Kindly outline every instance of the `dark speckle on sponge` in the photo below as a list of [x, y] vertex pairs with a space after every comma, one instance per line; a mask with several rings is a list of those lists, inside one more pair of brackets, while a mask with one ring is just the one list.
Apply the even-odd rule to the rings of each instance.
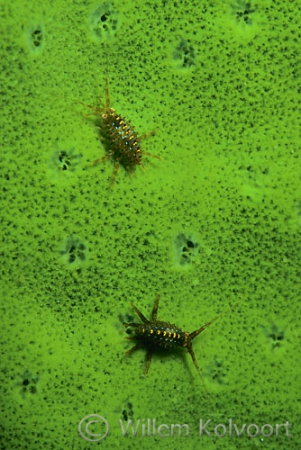
[[77, 237], [73, 236], [69, 236], [62, 245], [62, 250], [60, 250], [60, 256], [61, 261], [65, 263], [68, 268], [73, 269], [78, 269], [83, 267], [88, 257], [88, 250], [86, 244]]
[[92, 38], [99, 42], [106, 42], [114, 36], [118, 29], [120, 24], [120, 14], [113, 4], [106, 2], [101, 5], [96, 7], [96, 9], [91, 13], [89, 26]]

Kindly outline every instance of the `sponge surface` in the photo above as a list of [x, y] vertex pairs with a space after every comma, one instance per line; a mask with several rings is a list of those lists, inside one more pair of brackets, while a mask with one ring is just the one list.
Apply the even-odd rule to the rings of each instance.
[[[1, 406], [2, 416], [1, 449], [88, 449], [107, 428], [96, 415], [84, 438], [78, 431], [79, 423], [92, 413], [104, 417], [110, 425], [109, 435], [102, 442], [107, 448], [215, 449], [299, 449], [300, 423], [300, 257], [301, 253], [300, 122], [300, 67], [299, 34], [301, 10], [296, 2], [196, 1], [174, 1], [72, 2], [53, 0], [46, 5], [34, 0], [1, 5], [1, 161], [1, 362]], [[229, 310], [192, 342], [208, 393], [205, 389], [186, 350], [154, 355], [148, 375], [144, 375], [146, 351], [140, 350], [125, 358], [124, 353], [134, 344], [126, 341], [124, 322], [140, 322], [129, 304], [133, 303], [149, 319], [156, 295], [160, 295], [158, 318], [191, 332]], [[110, 105], [133, 125], [139, 136], [156, 131], [155, 135], [142, 141], [143, 165], [130, 172], [120, 166], [113, 190], [110, 183], [114, 167], [112, 158], [93, 166], [89, 163], [107, 154], [92, 108], [106, 100], [106, 78], [109, 86]], [[200, 436], [199, 424], [211, 419], [207, 431]], [[239, 439], [233, 425], [230, 437], [230, 418], [243, 433]]]

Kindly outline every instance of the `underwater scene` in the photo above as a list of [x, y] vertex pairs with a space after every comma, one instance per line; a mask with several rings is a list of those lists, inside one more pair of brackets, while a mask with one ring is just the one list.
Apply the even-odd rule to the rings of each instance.
[[1, 6], [1, 216], [1, 316], [0, 351], [1, 450], [115, 449], [208, 450], [299, 450], [301, 435], [300, 359], [301, 287], [301, 190], [300, 89], [301, 67], [300, 39], [301, 3], [294, 1], [197, 0], [67, 1], [2, 1]]

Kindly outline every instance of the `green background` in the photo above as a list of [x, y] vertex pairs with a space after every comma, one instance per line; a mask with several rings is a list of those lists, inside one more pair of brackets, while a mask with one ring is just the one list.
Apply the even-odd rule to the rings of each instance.
[[[108, 3], [53, 1], [43, 7], [40, 1], [1, 2], [1, 216], [1, 449], [87, 449], [98, 446], [105, 448], [218, 449], [300, 449], [300, 227], [301, 223], [300, 152], [300, 2], [287, 1], [129, 1]], [[134, 303], [146, 316], [150, 316], [156, 294], [161, 296], [158, 318], [176, 324], [189, 333], [236, 304], [228, 313], [204, 331], [194, 342], [194, 349], [209, 395], [205, 390], [186, 351], [154, 355], [148, 376], [144, 376], [145, 350], [124, 356], [131, 343], [126, 342], [123, 322], [138, 321], [129, 303]], [[143, 142], [142, 149], [162, 158], [143, 157], [143, 165], [130, 174], [120, 167], [113, 191], [109, 189], [113, 168], [112, 160], [87, 169], [88, 164], [106, 153], [90, 110], [82, 105], [97, 105], [97, 98], [104, 98], [107, 71], [112, 106], [134, 125], [139, 135], [156, 130], [156, 134]], [[140, 428], [137, 437], [122, 437], [118, 419], [156, 419], [158, 424], [189, 424], [190, 437], [143, 437]], [[244, 423], [261, 425], [291, 422], [291, 439], [281, 432], [279, 437], [216, 437], [213, 432], [214, 424], [228, 424], [230, 417], [240, 428]], [[98, 444], [86, 441], [78, 433], [78, 423], [89, 414], [101, 414], [111, 423], [109, 436]], [[212, 437], [198, 437], [198, 421], [212, 419]], [[99, 433], [101, 428], [96, 424], [89, 429]]]

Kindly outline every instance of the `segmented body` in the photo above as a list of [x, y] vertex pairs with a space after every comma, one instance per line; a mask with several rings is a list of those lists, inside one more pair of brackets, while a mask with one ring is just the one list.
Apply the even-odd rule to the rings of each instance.
[[174, 325], [167, 322], [159, 321], [154, 322], [150, 322], [146, 324], [141, 324], [135, 328], [135, 332], [137, 340], [142, 340], [143, 344], [151, 346], [156, 347], [167, 349], [173, 349], [177, 347], [181, 347], [185, 346], [189, 333], [184, 332]]
[[206, 389], [192, 346], [192, 340], [225, 313], [215, 318], [198, 329], [191, 333], [183, 331], [175, 325], [167, 322], [157, 320], [157, 314], [159, 303], [159, 296], [157, 296], [155, 302], [152, 312], [151, 320], [149, 320], [132, 304], [133, 308], [142, 321], [144, 323], [124, 323], [123, 326], [135, 328], [135, 336], [127, 338], [129, 339], [133, 339], [137, 342], [135, 346], [126, 352], [127, 356], [137, 349], [143, 347], [147, 349], [147, 353], [145, 373], [147, 375], [149, 368], [153, 352], [157, 349], [165, 349], [170, 350], [175, 349], [178, 347], [186, 347], [193, 361], [195, 367]]
[[106, 129], [108, 139], [114, 150], [112, 156], [120, 161], [126, 168], [131, 169], [131, 166], [140, 165], [142, 160], [142, 152], [139, 141], [139, 138], [133, 126], [123, 117], [117, 114], [113, 108], [109, 108], [107, 113], [102, 114], [103, 124]]
[[135, 130], [133, 125], [122, 116], [116, 113], [114, 108], [111, 107], [108, 78], [108, 75], [106, 79], [105, 102], [99, 100], [100, 107], [96, 107], [89, 105], [84, 105], [93, 110], [92, 114], [100, 118], [98, 125], [100, 129], [100, 140], [105, 141], [107, 154], [93, 161], [90, 165], [93, 166], [110, 158], [114, 160], [114, 169], [111, 181], [111, 188], [113, 188], [120, 165], [124, 166], [126, 170], [131, 172], [138, 165], [143, 167], [142, 160], [142, 155], [148, 155], [160, 159], [160, 157], [152, 154], [141, 149], [140, 142], [150, 136], [155, 134], [154, 131], [139, 136]]

